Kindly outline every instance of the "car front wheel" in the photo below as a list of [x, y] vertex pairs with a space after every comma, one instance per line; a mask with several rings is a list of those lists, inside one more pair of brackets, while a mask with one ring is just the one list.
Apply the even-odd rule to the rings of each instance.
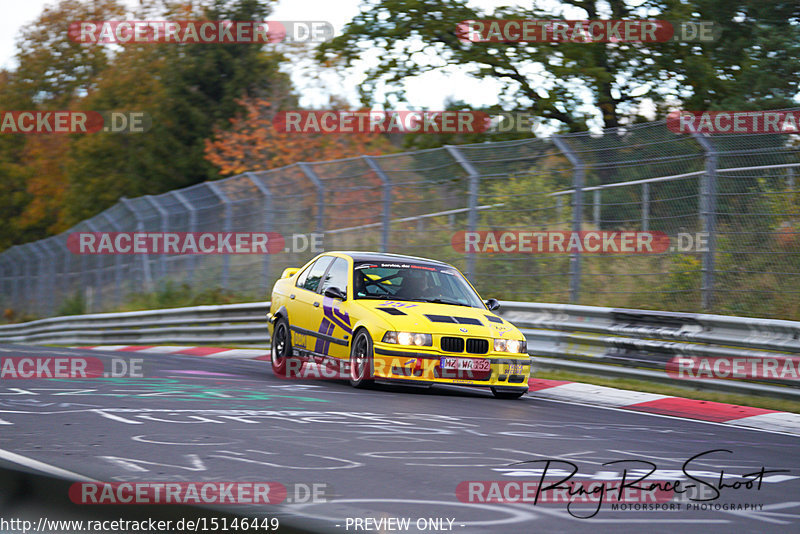
[[373, 382], [373, 349], [372, 340], [367, 331], [362, 329], [357, 334], [353, 340], [351, 348], [350, 362], [350, 384], [356, 388], [362, 388], [369, 387]]
[[291, 340], [288, 321], [284, 317], [280, 317], [276, 322], [273, 331], [273, 337], [271, 345], [271, 361], [273, 373], [278, 377], [285, 378], [287, 374], [287, 360], [291, 357], [292, 353]]

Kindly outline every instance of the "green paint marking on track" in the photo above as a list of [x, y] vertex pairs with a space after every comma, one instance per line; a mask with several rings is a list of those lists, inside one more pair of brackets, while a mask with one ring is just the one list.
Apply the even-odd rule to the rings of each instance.
[[206, 385], [187, 384], [176, 379], [158, 378], [149, 379], [145, 378], [133, 379], [121, 377], [111, 378], [77, 379], [51, 379], [52, 382], [67, 382], [72, 384], [91, 385], [100, 382], [115, 384], [131, 389], [105, 392], [95, 390], [74, 393], [79, 396], [102, 396], [124, 398], [143, 398], [166, 399], [177, 401], [190, 401], [201, 400], [230, 401], [257, 400], [264, 401], [280, 399], [289, 399], [305, 402], [332, 402], [326, 399], [281, 393], [277, 394], [237, 387], [210, 387]]

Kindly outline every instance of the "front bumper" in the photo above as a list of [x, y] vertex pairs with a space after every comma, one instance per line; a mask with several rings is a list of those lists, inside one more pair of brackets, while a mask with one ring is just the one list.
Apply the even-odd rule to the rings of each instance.
[[[485, 354], [450, 353], [439, 351], [402, 350], [395, 345], [376, 343], [374, 349], [374, 377], [382, 379], [429, 383], [440, 383], [515, 389], [526, 388], [531, 371], [531, 358], [525, 355], [489, 353]], [[455, 360], [472, 360], [472, 364], [479, 360], [488, 360], [490, 368], [462, 369], [443, 367], [445, 357], [450, 364]]]

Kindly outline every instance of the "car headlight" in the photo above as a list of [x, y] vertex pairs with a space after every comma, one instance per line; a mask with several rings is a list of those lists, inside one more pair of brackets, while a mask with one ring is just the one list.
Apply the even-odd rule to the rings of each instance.
[[432, 338], [431, 334], [404, 332], [387, 331], [382, 338], [383, 343], [387, 343], [411, 346], [432, 346]]
[[494, 351], [497, 352], [523, 353], [527, 353], [527, 345], [526, 341], [522, 341], [510, 339], [500, 339], [494, 338]]

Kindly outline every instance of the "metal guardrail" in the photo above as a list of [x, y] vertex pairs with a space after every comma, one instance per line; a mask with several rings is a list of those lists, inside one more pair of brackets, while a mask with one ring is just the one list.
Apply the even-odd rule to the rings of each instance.
[[[779, 361], [800, 358], [800, 322], [714, 315], [572, 305], [502, 301], [500, 314], [521, 329], [528, 340], [529, 351], [538, 367], [685, 384], [687, 380], [673, 379], [666, 372], [666, 364], [675, 357], [694, 358], [773, 358]], [[101, 345], [108, 344], [153, 345], [175, 343], [231, 345], [269, 344], [265, 318], [270, 302], [253, 303], [58, 317], [17, 324], [0, 326], [0, 343]], [[800, 399], [800, 380], [764, 380], [757, 383], [740, 380], [699, 380], [691, 380], [691, 387]]]
[[800, 322], [715, 315], [540, 303], [502, 302], [502, 316], [520, 328], [527, 338], [529, 350], [538, 368], [590, 373], [608, 376], [661, 382], [701, 389], [743, 394], [753, 394], [800, 400], [800, 380], [768, 380], [750, 381], [730, 379], [675, 379], [666, 372], [666, 363], [677, 357], [694, 359], [727, 357], [755, 359], [773, 358], [779, 361], [793, 359], [795, 368], [800, 355]]
[[205, 344], [266, 344], [269, 339], [266, 326], [266, 315], [269, 309], [269, 302], [252, 303], [212, 306], [204, 306], [142, 311], [54, 317], [20, 324], [0, 325], [0, 343], [65, 344], [97, 345], [110, 344], [145, 344], [182, 343]]

